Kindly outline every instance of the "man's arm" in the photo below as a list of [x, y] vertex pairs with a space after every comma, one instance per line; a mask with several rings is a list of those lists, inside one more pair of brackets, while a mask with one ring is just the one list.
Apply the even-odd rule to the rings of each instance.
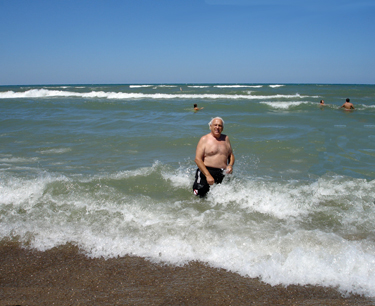
[[231, 174], [233, 171], [233, 166], [235, 162], [235, 159], [232, 149], [229, 139], [228, 135], [226, 138], [226, 142], [227, 141], [229, 145], [230, 153], [228, 157], [228, 162], [226, 170], [226, 173]]
[[206, 139], [205, 141], [205, 136], [203, 136], [198, 143], [196, 150], [196, 154], [195, 161], [198, 167], [203, 174], [204, 174], [209, 185], [213, 185], [214, 183], [214, 179], [209, 172], [206, 167], [204, 163], [205, 149]]
[[232, 153], [231, 153], [228, 158], [228, 164], [226, 169], [226, 173], [231, 174], [233, 171], [233, 167], [235, 160], [234, 154]]

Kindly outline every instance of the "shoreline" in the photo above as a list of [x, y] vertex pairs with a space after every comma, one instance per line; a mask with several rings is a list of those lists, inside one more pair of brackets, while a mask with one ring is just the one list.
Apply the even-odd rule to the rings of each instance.
[[344, 297], [336, 289], [317, 286], [305, 286], [291, 285], [287, 287], [281, 286], [271, 286], [257, 279], [246, 278], [223, 269], [212, 268], [200, 262], [191, 262], [185, 266], [179, 267], [152, 263], [141, 257], [129, 256], [108, 259], [98, 258], [89, 258], [79, 252], [78, 247], [70, 245], [61, 246], [44, 252], [22, 248], [19, 243], [2, 241], [0, 245], [0, 305], [145, 305], [297, 305], [375, 305], [375, 300], [356, 295]]

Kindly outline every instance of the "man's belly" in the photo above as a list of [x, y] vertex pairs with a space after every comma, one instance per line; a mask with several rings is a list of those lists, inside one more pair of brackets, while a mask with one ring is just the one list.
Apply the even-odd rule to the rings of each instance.
[[220, 156], [216, 157], [205, 157], [204, 162], [205, 166], [216, 168], [220, 168], [225, 169], [227, 165], [227, 158], [223, 156]]

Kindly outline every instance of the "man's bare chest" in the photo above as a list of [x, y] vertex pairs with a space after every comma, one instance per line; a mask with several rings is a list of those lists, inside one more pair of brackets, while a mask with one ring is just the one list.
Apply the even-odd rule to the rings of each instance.
[[206, 147], [205, 154], [206, 156], [223, 155], [227, 155], [228, 151], [228, 146], [225, 141], [212, 141], [214, 142], [209, 142]]

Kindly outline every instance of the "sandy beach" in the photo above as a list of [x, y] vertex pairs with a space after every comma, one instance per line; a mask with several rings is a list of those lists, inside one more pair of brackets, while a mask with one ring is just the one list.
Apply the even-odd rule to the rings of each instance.
[[258, 280], [242, 277], [237, 274], [209, 267], [202, 263], [193, 262], [182, 267], [154, 264], [142, 258], [129, 256], [106, 260], [102, 258], [91, 259], [80, 253], [77, 247], [68, 245], [43, 252], [21, 248], [18, 244], [6, 242], [0, 248], [0, 305], [7, 305], [374, 305], [374, 301], [358, 296], [343, 297], [336, 289], [311, 286], [271, 286]]

